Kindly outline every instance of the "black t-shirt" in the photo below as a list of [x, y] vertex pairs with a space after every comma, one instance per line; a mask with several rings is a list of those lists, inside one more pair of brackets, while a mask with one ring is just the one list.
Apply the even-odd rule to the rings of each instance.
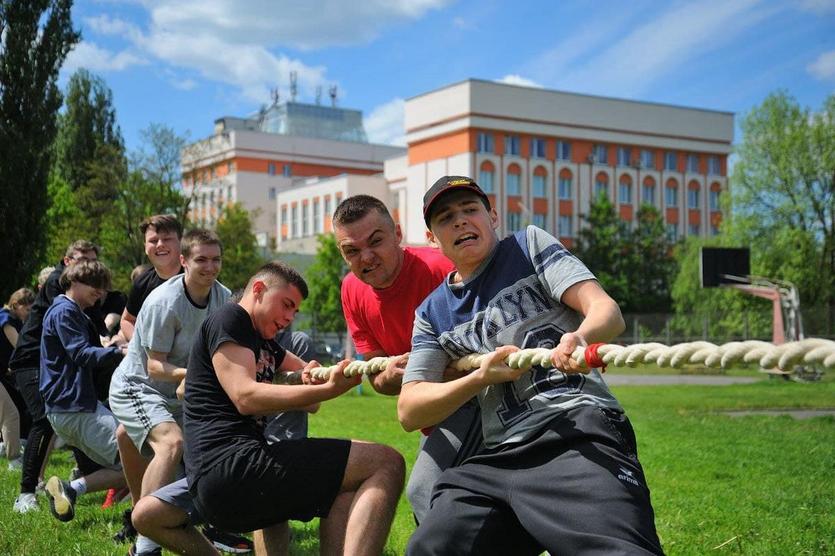
[[[241, 415], [219, 383], [211, 358], [222, 344], [230, 342], [246, 347], [253, 352], [259, 368], [267, 362], [261, 360], [265, 340], [254, 330], [249, 314], [239, 304], [227, 303], [211, 314], [204, 322], [193, 344], [188, 363], [184, 409], [185, 464], [189, 483], [193, 486], [201, 476], [219, 462], [238, 451], [242, 443], [255, 442], [266, 445], [262, 428], [254, 417]], [[280, 364], [287, 351], [275, 344], [273, 358]]]
[[[152, 266], [137, 277], [133, 283], [127, 299], [126, 310], [135, 317], [138, 316], [140, 310], [145, 300], [152, 291], [157, 287], [168, 280], [161, 277]], [[184, 270], [180, 268], [180, 274]]]
[[[62, 260], [47, 279], [43, 286], [38, 292], [27, 319], [20, 332], [17, 345], [9, 362], [9, 369], [13, 371], [23, 369], [40, 368], [40, 346], [43, 329], [43, 320], [46, 312], [51, 305], [55, 297], [65, 292], [59, 283], [60, 276], [65, 267]], [[84, 311], [102, 335], [107, 331], [104, 322], [104, 316], [101, 312], [101, 306], [98, 301], [94, 306], [88, 308]], [[95, 342], [100, 346], [97, 336]]]

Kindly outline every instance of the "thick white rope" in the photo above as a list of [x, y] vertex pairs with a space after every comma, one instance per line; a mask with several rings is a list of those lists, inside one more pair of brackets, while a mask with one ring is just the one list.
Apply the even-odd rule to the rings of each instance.
[[[603, 344], [598, 347], [597, 353], [604, 364], [613, 367], [634, 367], [640, 364], [652, 364], [666, 368], [680, 368], [687, 364], [697, 364], [712, 368], [724, 368], [741, 364], [756, 364], [765, 370], [791, 371], [796, 365], [819, 365], [829, 369], [835, 368], [835, 341], [823, 339], [807, 339], [778, 345], [760, 341], [731, 342], [720, 345], [699, 341], [666, 346], [658, 343], [643, 343], [626, 346]], [[529, 368], [533, 366], [552, 368], [551, 357], [553, 350], [542, 348], [532, 348], [512, 353], [506, 359], [506, 364], [513, 368]], [[352, 361], [344, 369], [345, 376], [372, 375], [384, 370], [393, 357], [376, 357], [366, 361]], [[449, 365], [461, 371], [475, 370], [480, 366], [484, 354], [469, 354], [453, 362]], [[327, 367], [316, 367], [311, 370], [312, 377], [325, 381], [337, 365]], [[586, 368], [586, 348], [578, 347], [571, 356], [581, 367]]]

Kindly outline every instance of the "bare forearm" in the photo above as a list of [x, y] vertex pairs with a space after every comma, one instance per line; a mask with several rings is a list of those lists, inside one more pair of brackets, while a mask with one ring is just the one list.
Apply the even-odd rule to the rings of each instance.
[[480, 392], [484, 386], [474, 373], [460, 379], [442, 383], [426, 382], [412, 382], [404, 385], [398, 401], [398, 419], [405, 430], [410, 431], [436, 425], [452, 414], [460, 407]]
[[249, 415], [268, 415], [293, 410], [304, 410], [311, 408], [318, 411], [318, 404], [338, 396], [340, 392], [335, 392], [329, 384], [309, 385], [275, 385], [263, 383], [252, 383], [246, 393], [242, 395], [239, 408], [242, 413]]
[[576, 332], [582, 336], [588, 344], [604, 342], [609, 342], [620, 334], [625, 330], [625, 324], [618, 305], [613, 301], [609, 299], [600, 299], [589, 304], [588, 311], [583, 321]]
[[148, 362], [148, 373], [151, 379], [163, 382], [168, 382], [179, 383], [186, 377], [186, 368], [176, 366], [167, 361], [163, 362], [149, 357]]

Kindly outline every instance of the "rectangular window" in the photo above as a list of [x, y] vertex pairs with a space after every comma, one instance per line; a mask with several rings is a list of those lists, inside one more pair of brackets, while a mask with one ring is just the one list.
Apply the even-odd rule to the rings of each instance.
[[544, 198], [546, 195], [545, 176], [535, 175], [534, 174], [532, 184], [532, 196], [535, 198]]
[[608, 150], [606, 145], [598, 144], [594, 146], [593, 154], [594, 156], [594, 162], [598, 164], [608, 164]]
[[289, 228], [287, 220], [287, 207], [283, 206], [281, 209], [280, 216], [281, 219], [280, 224], [282, 232], [282, 239], [287, 239], [287, 233]]
[[307, 205], [302, 205], [302, 234], [304, 238], [310, 234], [309, 219], [309, 210]]
[[641, 164], [642, 168], [650, 169], [654, 169], [654, 155], [653, 151], [644, 148], [641, 152]]
[[642, 186], [642, 194], [641, 199], [642, 203], [646, 204], [655, 205], [655, 200], [654, 196], [655, 188], [654, 186], [645, 185]]
[[690, 224], [688, 227], [688, 235], [691, 236], [698, 236], [700, 233], [700, 228], [699, 224]]
[[558, 182], [558, 193], [559, 199], [567, 200], [572, 198], [572, 182], [571, 178], [560, 178]]
[[631, 147], [618, 147], [617, 152], [617, 166], [629, 166], [631, 163]]
[[603, 180], [596, 180], [595, 185], [594, 194], [597, 199], [602, 195], [608, 196], [608, 185], [607, 181]]
[[546, 215], [539, 213], [534, 213], [533, 215], [532, 224], [537, 227], [544, 230], [546, 225]]
[[688, 208], [693, 209], [699, 209], [699, 189], [688, 189]]
[[632, 187], [630, 183], [621, 182], [619, 185], [619, 202], [622, 204], [631, 204], [631, 191]]
[[507, 224], [508, 232], [511, 233], [517, 231], [521, 229], [521, 213], [509, 212], [507, 214]]
[[292, 232], [291, 233], [291, 237], [299, 237], [300, 227], [300, 222], [298, 216], [298, 206], [293, 206], [291, 210], [292, 224], [291, 228]]
[[231, 174], [233, 171], [233, 164], [230, 160], [230, 162], [227, 162], [226, 168], [227, 172], [227, 174]]
[[711, 224], [711, 235], [714, 236], [718, 236], [719, 234], [719, 228], [717, 225]]
[[320, 201], [317, 197], [313, 202], [313, 230], [315, 234], [321, 233], [322, 229], [322, 220], [320, 212]]
[[277, 189], [274, 187], [270, 187], [268, 191], [268, 200], [275, 200], [277, 195]]
[[541, 138], [531, 138], [531, 149], [530, 156], [533, 158], [546, 158], [546, 143], [545, 139]]
[[678, 167], [678, 157], [676, 153], [672, 151], [667, 151], [665, 154], [665, 170], [672, 171], [676, 171]]
[[510, 172], [507, 176], [506, 193], [508, 196], [512, 195], [516, 196], [520, 195], [521, 188], [520, 185], [520, 174], [510, 174]]
[[699, 159], [697, 154], [689, 154], [687, 160], [687, 171], [690, 173], [699, 173]]
[[677, 197], [677, 187], [665, 187], [665, 203], [667, 207], [674, 207], [678, 206]]
[[494, 193], [494, 172], [489, 170], [481, 170], [479, 174], [479, 185], [485, 193]]
[[559, 215], [558, 235], [561, 237], [572, 237], [572, 217], [569, 215]]
[[668, 241], [673, 242], [677, 241], [678, 237], [678, 225], [674, 223], [666, 223], [666, 233]]
[[559, 160], [563, 160], [567, 161], [571, 160], [571, 143], [567, 141], [557, 141], [557, 157]]
[[710, 210], [715, 211], [720, 210], [720, 204], [719, 199], [720, 195], [720, 191], [716, 190], [717, 191], [711, 190], [709, 193], [709, 204]]
[[331, 203], [331, 198], [330, 196], [326, 196], [324, 202], [324, 211], [326, 216], [330, 217], [332, 216]]
[[714, 155], [708, 156], [708, 175], [720, 175], [720, 168], [719, 157]]
[[518, 156], [520, 153], [520, 140], [519, 136], [515, 135], [505, 135], [505, 154]]
[[495, 153], [493, 134], [488, 132], [478, 132], [478, 143], [477, 147], [479, 152], [484, 153]]
[[290, 164], [284, 164], [283, 167], [283, 176], [286, 177], [290, 177], [292, 174], [292, 169]]
[[271, 176], [276, 174], [276, 167], [275, 163], [270, 162], [268, 165], [267, 171], [268, 175], [272, 175]]
[[232, 186], [228, 186], [227, 189], [227, 198], [230, 202], [234, 202], [233, 196], [232, 193]]

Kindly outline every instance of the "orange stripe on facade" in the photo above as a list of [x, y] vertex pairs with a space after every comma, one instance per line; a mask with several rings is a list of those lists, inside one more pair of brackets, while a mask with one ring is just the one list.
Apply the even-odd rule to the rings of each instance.
[[722, 213], [718, 211], [714, 211], [710, 213], [710, 222], [715, 226], [719, 226], [722, 221]]
[[409, 164], [412, 165], [432, 160], [441, 159], [460, 154], [474, 151], [477, 143], [476, 138], [477, 131], [473, 129], [465, 129], [465, 130], [420, 142], [410, 144], [408, 148], [408, 156]]
[[540, 165], [536, 167], [534, 171], [534, 175], [537, 176], [547, 177], [548, 173], [547, 169], [543, 166]]
[[688, 224], [693, 225], [699, 225], [701, 220], [701, 214], [700, 210], [694, 209], [688, 209]]
[[676, 208], [668, 208], [665, 210], [666, 216], [666, 222], [671, 223], [678, 224], [679, 220], [679, 210]]
[[572, 162], [577, 163], [588, 163], [588, 159], [593, 149], [593, 144], [588, 141], [572, 141], [572, 150], [571, 154]]
[[487, 197], [491, 208], [496, 208], [496, 198], [495, 194], [488, 194]]
[[537, 214], [548, 214], [548, 200], [543, 198], [534, 198], [533, 201], [533, 212]]
[[559, 200], [559, 212], [560, 216], [565, 215], [571, 216], [573, 212], [573, 202], [569, 200]]
[[522, 207], [521, 196], [517, 196], [507, 196], [507, 202], [508, 212], [518, 213], [522, 213]]
[[619, 210], [620, 216], [622, 220], [627, 221], [631, 221], [633, 218], [633, 207], [630, 205], [620, 205]]
[[567, 248], [569, 249], [573, 248], [574, 244], [574, 240], [573, 238], [569, 238], [565, 237], [567, 238], [560, 238], [560, 242]]

